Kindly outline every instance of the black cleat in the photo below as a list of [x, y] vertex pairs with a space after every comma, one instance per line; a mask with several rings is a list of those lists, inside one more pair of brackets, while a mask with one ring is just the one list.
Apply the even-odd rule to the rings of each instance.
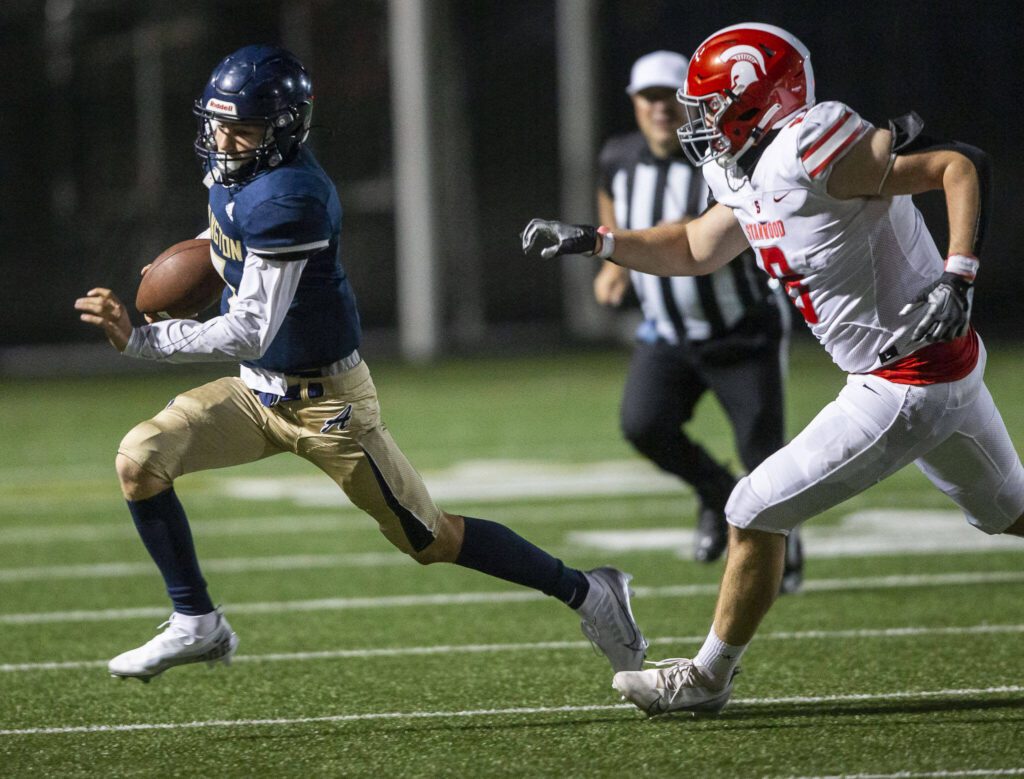
[[779, 593], [783, 595], [796, 593], [802, 588], [804, 563], [802, 544], [798, 529], [793, 529], [786, 539], [785, 561], [782, 580]]
[[728, 539], [728, 527], [724, 511], [703, 507], [699, 511], [694, 540], [693, 558], [698, 562], [705, 563], [711, 563], [719, 559], [727, 547]]

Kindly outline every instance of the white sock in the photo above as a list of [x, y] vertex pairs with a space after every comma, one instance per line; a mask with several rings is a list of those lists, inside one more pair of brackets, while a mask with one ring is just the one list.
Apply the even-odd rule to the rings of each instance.
[[203, 615], [186, 615], [176, 612], [174, 615], [174, 622], [188, 631], [191, 635], [200, 636], [204, 636], [211, 632], [216, 626], [218, 614], [214, 611]]
[[708, 636], [693, 662], [697, 665], [706, 668], [717, 680], [728, 681], [731, 677], [733, 672], [739, 663], [741, 657], [748, 645], [731, 645], [724, 642], [719, 638], [712, 626]]

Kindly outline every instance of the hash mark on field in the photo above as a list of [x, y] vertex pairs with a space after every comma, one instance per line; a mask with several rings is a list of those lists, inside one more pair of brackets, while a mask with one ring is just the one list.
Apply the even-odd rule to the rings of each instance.
[[[287, 611], [323, 611], [420, 606], [446, 606], [485, 603], [509, 603], [545, 600], [547, 596], [535, 591], [518, 590], [502, 592], [468, 592], [447, 594], [338, 598], [229, 604], [227, 611], [236, 614], [275, 613]], [[890, 589], [955, 585], [971, 585], [1024, 582], [1024, 571], [1004, 571], [1000, 572], [969, 572], [923, 575], [905, 575], [807, 580], [802, 587], [804, 592], [844, 591], [862, 589]], [[0, 624], [29, 624], [60, 623], [148, 618], [166, 618], [169, 606], [118, 609], [0, 614]], [[675, 598], [713, 596], [718, 593], [718, 584], [697, 584], [656, 587], [634, 587], [636, 595], [642, 598], [671, 597]]]
[[[605, 711], [636, 710], [631, 704], [601, 704], [591, 705], [548, 707], [521, 707], [459, 711], [384, 712], [267, 719], [214, 720], [170, 723], [107, 724], [9, 729], [0, 729], [0, 736], [39, 735], [54, 735], [79, 733], [126, 732], [153, 730], [301, 725], [315, 723], [339, 723], [361, 721], [433, 719], [593, 712]], [[1001, 686], [997, 687], [835, 695], [738, 699], [731, 703], [730, 708], [756, 707], [774, 705], [803, 705], [835, 703], [854, 703], [878, 701], [931, 699], [938, 698], [998, 695], [1024, 692], [1024, 686]]]
[[[589, 642], [580, 640], [562, 641], [424, 646], [359, 649], [348, 649], [244, 655], [236, 655], [232, 662], [290, 662], [341, 659], [360, 659], [391, 657], [510, 652], [576, 650], [588, 648]], [[758, 641], [785, 640], [806, 640], [864, 638], [897, 638], [910, 637], [1024, 633], [1024, 624], [1010, 625], [982, 625], [960, 627], [908, 627], [873, 629], [790, 631], [769, 632], [758, 636]], [[74, 670], [107, 666], [105, 660], [0, 664], [0, 672], [17, 672], [59, 670]], [[661, 637], [649, 639], [652, 645], [700, 644], [706, 636], [695, 635], [680, 637]]]

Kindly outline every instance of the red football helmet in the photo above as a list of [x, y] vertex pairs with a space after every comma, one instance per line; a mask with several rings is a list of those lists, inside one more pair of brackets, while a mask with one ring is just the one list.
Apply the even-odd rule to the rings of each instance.
[[697, 166], [714, 160], [727, 168], [768, 132], [782, 124], [796, 112], [814, 104], [814, 79], [808, 50], [795, 36], [775, 26], [756, 23], [745, 23], [722, 29], [705, 40], [698, 48], [690, 61], [685, 86], [678, 91], [677, 98], [686, 108], [688, 120], [678, 131], [678, 137], [689, 159]]

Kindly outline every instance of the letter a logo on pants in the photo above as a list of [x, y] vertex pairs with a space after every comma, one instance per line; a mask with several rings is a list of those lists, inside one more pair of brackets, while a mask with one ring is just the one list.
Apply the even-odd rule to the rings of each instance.
[[332, 428], [336, 428], [340, 431], [346, 429], [352, 415], [352, 405], [349, 404], [337, 415], [325, 422], [320, 431], [322, 433], [328, 433]]

